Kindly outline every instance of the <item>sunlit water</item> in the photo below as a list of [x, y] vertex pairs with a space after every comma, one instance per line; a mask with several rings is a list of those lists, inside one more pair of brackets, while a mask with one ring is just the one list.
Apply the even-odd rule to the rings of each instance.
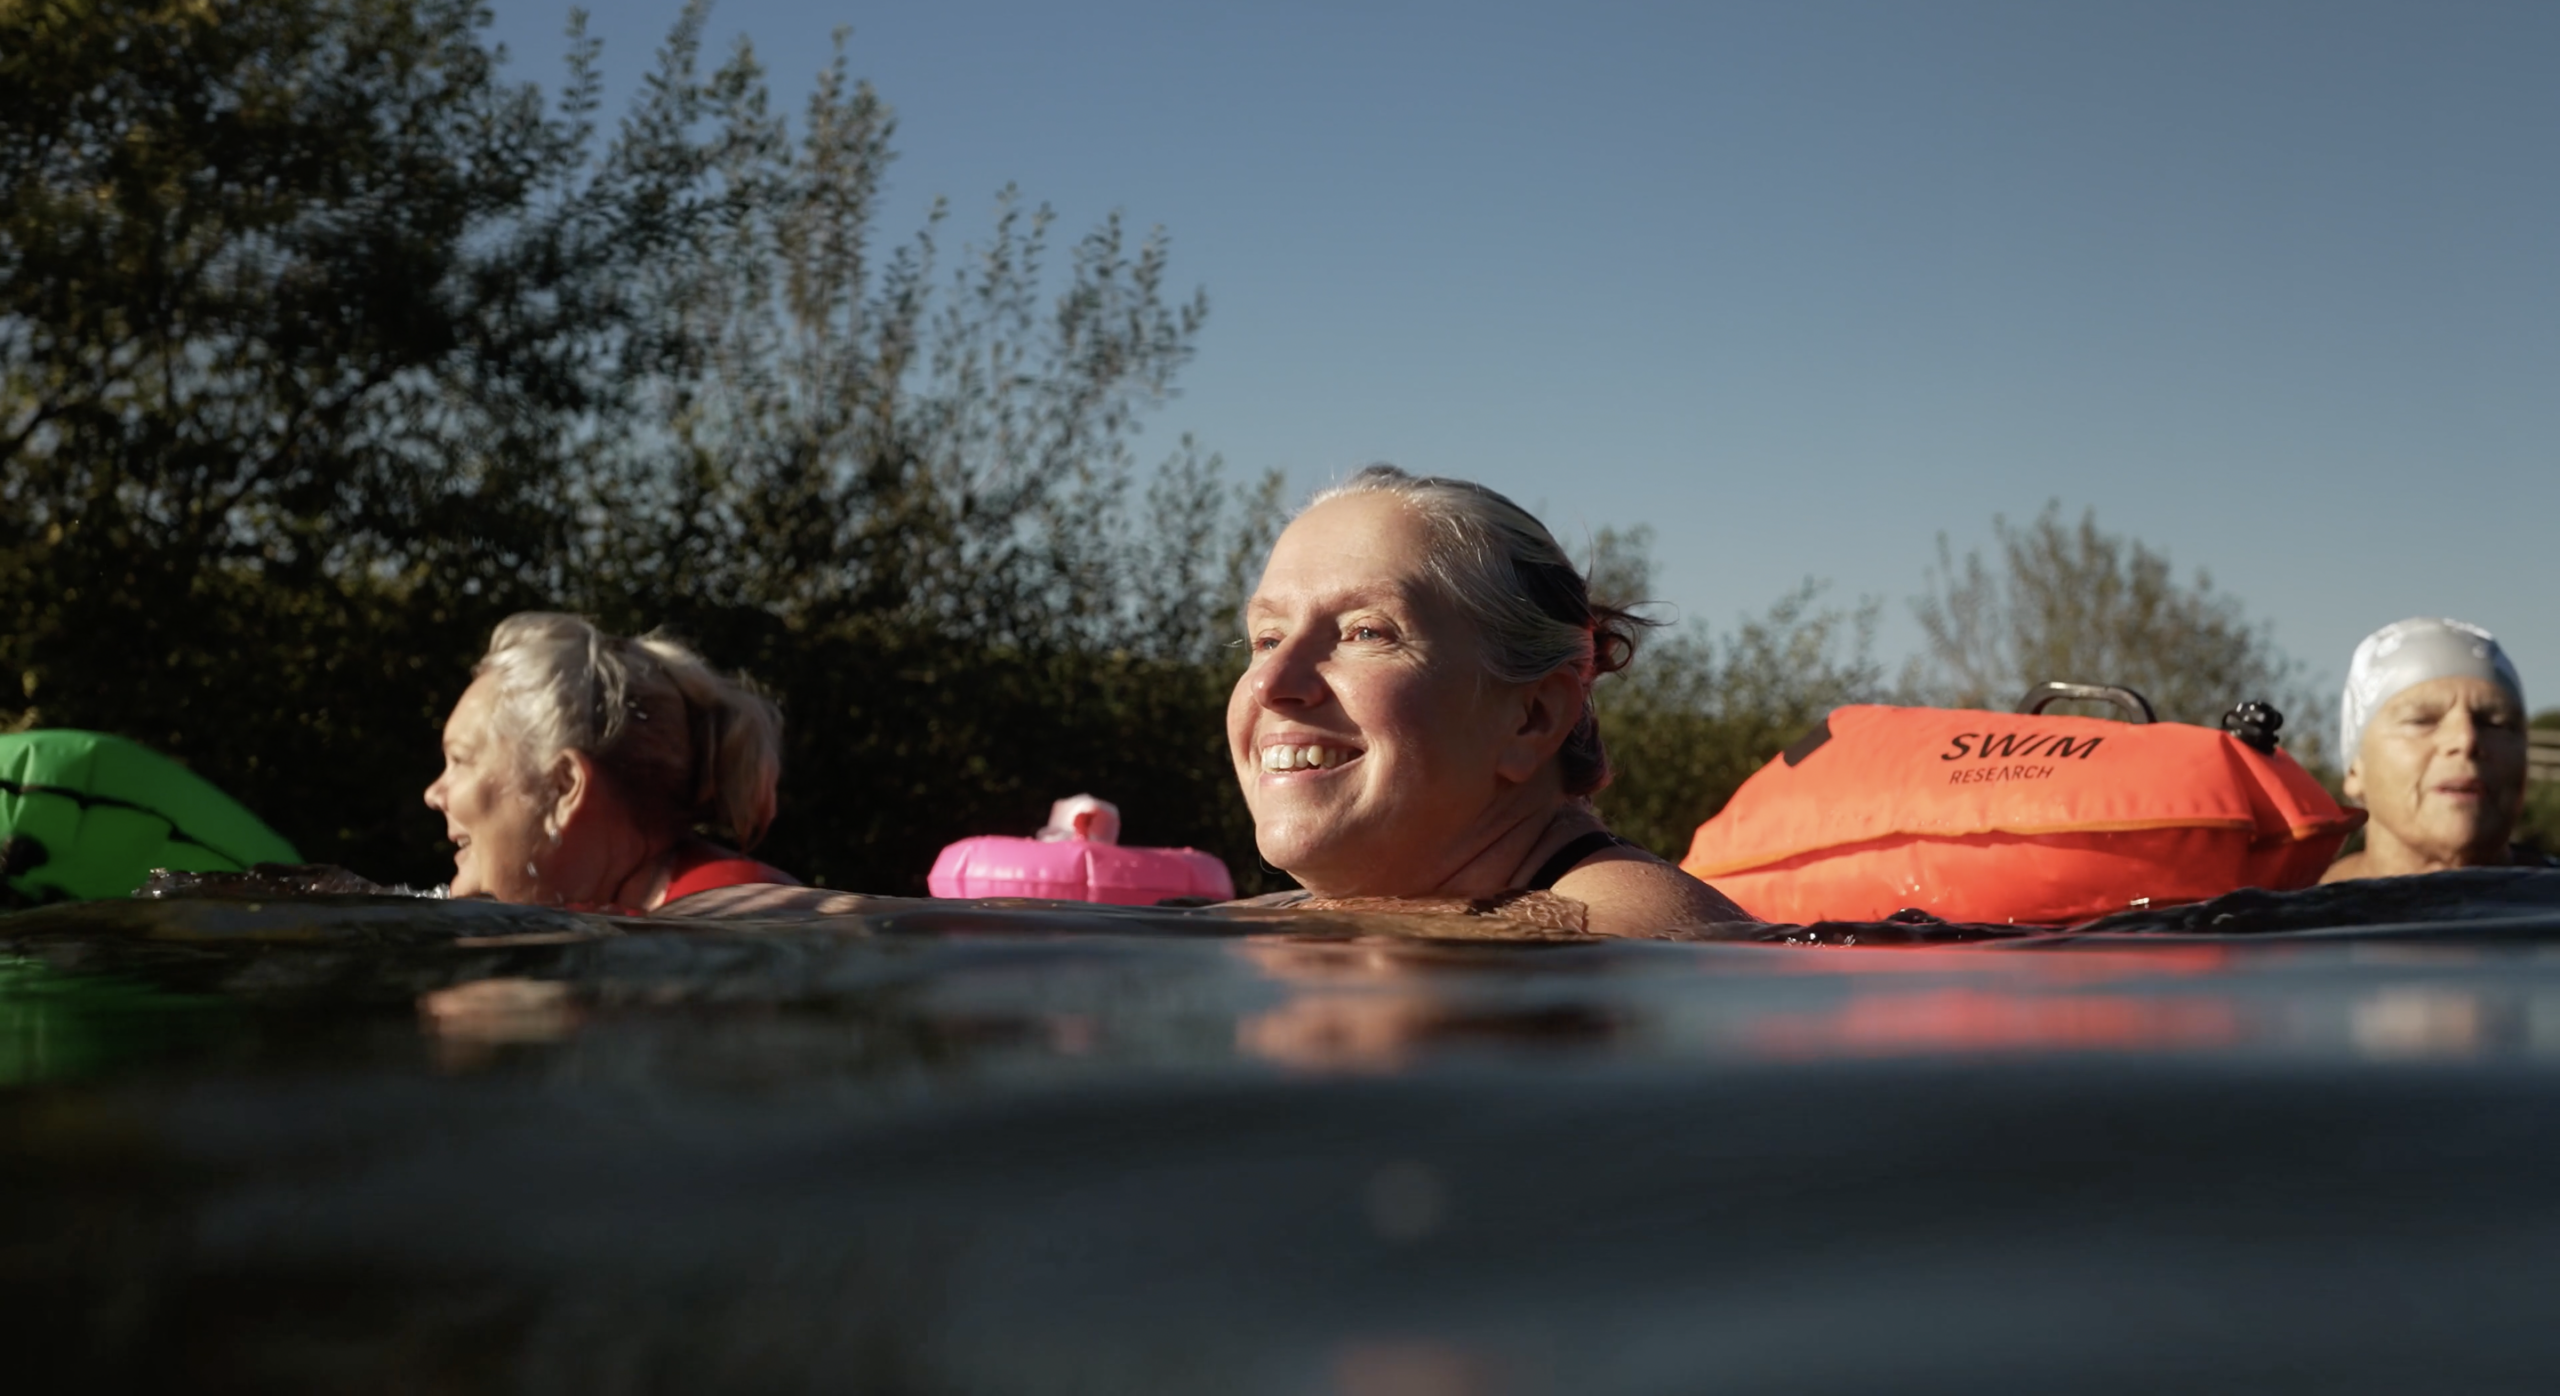
[[22, 1372], [73, 1367], [86, 1390], [1266, 1392], [1270, 1393], [2548, 1391], [2560, 1361], [2560, 873], [2474, 873], [2404, 885], [2237, 897], [2057, 937], [1933, 926], [1830, 927], [1695, 944], [1417, 937], [1413, 920], [935, 906], [819, 922], [676, 927], [480, 905], [361, 899], [99, 903], [0, 917], [0, 1302]]

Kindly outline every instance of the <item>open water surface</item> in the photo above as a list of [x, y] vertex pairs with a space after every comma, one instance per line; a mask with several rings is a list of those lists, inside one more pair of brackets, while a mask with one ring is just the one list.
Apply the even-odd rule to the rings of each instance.
[[1720, 930], [1697, 942], [1498, 941], [1405, 919], [929, 904], [819, 921], [685, 925], [411, 899], [182, 900], [51, 908], [0, 918], [0, 1314], [15, 1375], [83, 1390], [529, 1392], [1207, 1392], [1421, 1396], [1559, 1392], [2544, 1392], [2560, 1385], [2560, 872], [2487, 872], [2228, 899], [2049, 935], [1937, 925]]

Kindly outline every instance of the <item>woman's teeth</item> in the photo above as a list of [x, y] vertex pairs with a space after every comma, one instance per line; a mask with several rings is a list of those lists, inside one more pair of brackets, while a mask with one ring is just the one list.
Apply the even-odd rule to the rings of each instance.
[[1275, 745], [1263, 749], [1262, 767], [1265, 772], [1276, 773], [1310, 769], [1325, 769], [1338, 766], [1349, 760], [1354, 753], [1348, 750], [1310, 745]]

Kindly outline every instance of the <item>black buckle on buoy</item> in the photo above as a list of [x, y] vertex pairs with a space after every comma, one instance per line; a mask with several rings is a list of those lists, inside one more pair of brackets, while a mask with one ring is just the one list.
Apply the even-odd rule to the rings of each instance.
[[2263, 754], [2272, 755], [2282, 741], [2278, 734], [2284, 722], [2283, 715], [2270, 704], [2262, 701], [2248, 701], [2237, 705], [2225, 713], [2221, 720], [2222, 728], [2247, 745]]

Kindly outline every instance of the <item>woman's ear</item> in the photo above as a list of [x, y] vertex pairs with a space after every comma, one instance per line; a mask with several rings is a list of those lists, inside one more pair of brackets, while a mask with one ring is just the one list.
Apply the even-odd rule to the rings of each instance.
[[2361, 804], [2365, 796], [2364, 783], [2359, 759], [2350, 763], [2341, 779], [2341, 789], [2346, 798]]
[[1511, 783], [1525, 783], [1553, 758], [1579, 722], [1587, 699], [1587, 686], [1580, 675], [1566, 667], [1517, 689], [1509, 711], [1513, 725], [1496, 757], [1496, 775]]
[[563, 751], [555, 762], [548, 781], [549, 808], [544, 821], [546, 834], [556, 843], [581, 814], [593, 806], [598, 790], [597, 769], [591, 757], [582, 751]]

